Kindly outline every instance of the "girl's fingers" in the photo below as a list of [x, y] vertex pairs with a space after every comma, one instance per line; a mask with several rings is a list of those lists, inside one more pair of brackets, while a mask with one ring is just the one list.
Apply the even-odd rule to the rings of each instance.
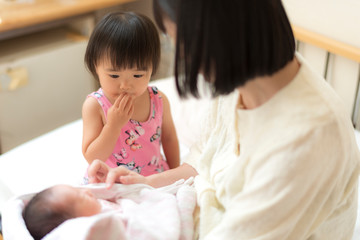
[[113, 105], [117, 108], [119, 108], [121, 100], [123, 99], [124, 95], [122, 94], [121, 93], [115, 101]]
[[133, 104], [133, 100], [132, 96], [128, 95], [125, 95], [121, 101], [120, 104], [120, 108], [123, 109], [124, 112], [128, 113], [131, 108], [132, 108]]
[[88, 169], [88, 176], [91, 183], [91, 181], [96, 182], [104, 182], [107, 175], [109, 171], [109, 167], [103, 162], [99, 160], [94, 160], [90, 165]]
[[115, 182], [116, 181], [116, 177], [117, 177], [115, 173], [114, 175], [114, 171], [110, 171], [108, 175], [107, 174], [106, 182], [106, 186], [109, 190]]
[[129, 100], [129, 95], [124, 95], [121, 100], [120, 103], [120, 107], [123, 109], [126, 107]]

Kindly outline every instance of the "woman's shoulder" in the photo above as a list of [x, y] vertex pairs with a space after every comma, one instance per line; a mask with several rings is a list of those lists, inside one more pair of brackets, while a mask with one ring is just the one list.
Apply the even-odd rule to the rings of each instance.
[[[268, 116], [266, 119], [271, 119], [272, 115], [278, 121], [283, 121], [289, 126], [301, 124], [305, 126], [317, 125], [317, 126], [329, 124], [336, 122], [341, 125], [347, 125], [350, 118], [350, 114], [346, 113], [345, 105], [338, 95], [335, 92], [328, 82], [320, 75], [308, 64], [304, 58], [297, 54], [301, 66], [297, 74], [294, 79], [271, 99], [267, 105], [261, 109], [264, 111], [258, 111], [263, 117]], [[257, 115], [256, 117], [261, 118]]]

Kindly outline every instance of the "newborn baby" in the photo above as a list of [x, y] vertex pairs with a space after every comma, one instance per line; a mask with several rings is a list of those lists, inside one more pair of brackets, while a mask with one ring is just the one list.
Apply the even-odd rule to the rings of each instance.
[[97, 184], [78, 187], [74, 187], [67, 185], [56, 185], [35, 194], [23, 208], [22, 215], [27, 229], [34, 239], [40, 239], [47, 235], [45, 239], [72, 239], [75, 229], [77, 234], [75, 238], [84, 240], [91, 239], [112, 239], [123, 239], [188, 240], [192, 239], [194, 226], [193, 213], [196, 203], [196, 193], [191, 181], [181, 180], [171, 185], [161, 188], [155, 188], [142, 184], [129, 185], [117, 184], [108, 189], [105, 184]]
[[101, 200], [96, 198], [89, 189], [76, 188], [68, 185], [57, 185], [46, 189], [36, 194], [25, 207], [23, 213], [23, 217], [27, 228], [34, 239], [41, 239], [48, 233], [65, 221], [72, 218], [92, 216], [101, 212], [102, 209]]

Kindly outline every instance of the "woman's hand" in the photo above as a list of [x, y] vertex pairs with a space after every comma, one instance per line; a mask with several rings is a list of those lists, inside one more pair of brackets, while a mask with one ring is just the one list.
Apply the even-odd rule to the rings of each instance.
[[141, 175], [126, 168], [121, 166], [114, 168], [110, 168], [106, 163], [99, 160], [94, 160], [90, 165], [88, 169], [88, 175], [90, 183], [106, 183], [106, 186], [109, 190], [113, 185], [114, 183], [131, 184], [136, 184], [141, 183], [149, 185], [153, 187], [160, 187], [164, 186], [169, 185], [181, 179], [187, 179], [190, 177], [194, 177], [198, 174], [196, 170], [191, 166], [185, 163], [180, 166], [176, 168], [165, 171], [161, 173], [151, 175], [146, 177]]
[[147, 178], [141, 175], [122, 166], [120, 166], [116, 168], [111, 168], [107, 176], [106, 180], [107, 188], [111, 188], [114, 183], [130, 184], [134, 184], [139, 183], [148, 184], [147, 182]]

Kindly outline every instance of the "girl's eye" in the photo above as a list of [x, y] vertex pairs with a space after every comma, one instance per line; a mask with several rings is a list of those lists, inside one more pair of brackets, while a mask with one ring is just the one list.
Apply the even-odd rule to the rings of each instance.
[[119, 78], [119, 75], [108, 75], [112, 78]]
[[137, 75], [134, 75], [135, 78], [139, 78], [143, 77], [143, 75], [139, 75], [141, 74]]

